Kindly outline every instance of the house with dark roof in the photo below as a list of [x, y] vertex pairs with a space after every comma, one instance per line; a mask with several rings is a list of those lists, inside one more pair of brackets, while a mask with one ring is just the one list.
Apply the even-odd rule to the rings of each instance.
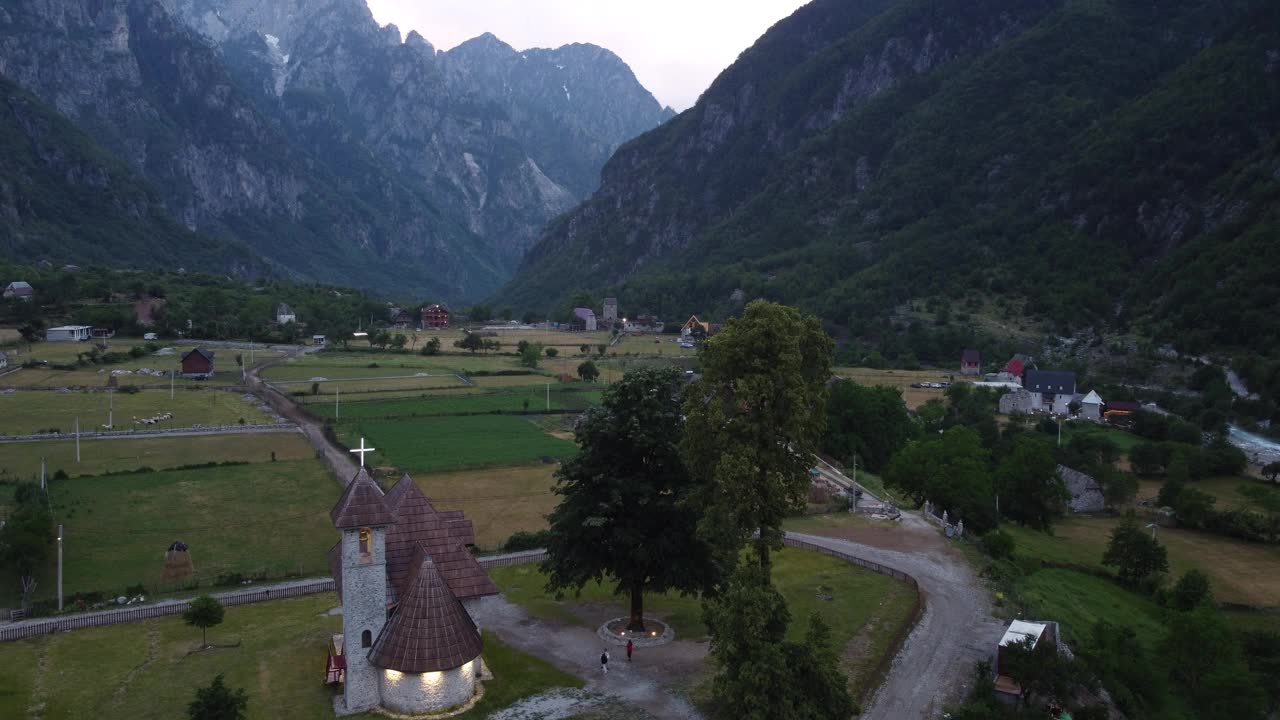
[[34, 297], [34, 289], [30, 284], [24, 281], [14, 281], [6, 285], [2, 294], [4, 299], [15, 299], [29, 301]]
[[597, 331], [598, 327], [597, 318], [593, 309], [579, 307], [573, 309], [573, 314], [574, 318], [571, 323], [571, 327], [576, 330], [591, 332]]
[[197, 347], [181, 356], [181, 374], [186, 378], [207, 379], [214, 374], [214, 352], [202, 347]]
[[960, 370], [960, 374], [965, 375], [979, 375], [981, 372], [981, 364], [979, 351], [972, 349], [965, 349], [962, 354]]
[[342, 683], [342, 694], [335, 699], [335, 709], [340, 716], [369, 710], [418, 716], [461, 705], [475, 697], [483, 668], [481, 637], [467, 603], [500, 592], [467, 547], [474, 543], [474, 528], [461, 512], [438, 511], [407, 474], [385, 494], [362, 467], [331, 512], [332, 525], [343, 533], [340, 542], [329, 552], [328, 561], [342, 605], [343, 629], [330, 643], [326, 680]]
[[1068, 406], [1075, 397], [1076, 391], [1076, 380], [1074, 372], [1058, 371], [1026, 370], [1023, 380], [1023, 388], [1031, 394], [1031, 412], [1046, 412], [1056, 415], [1065, 415], [1069, 413]]

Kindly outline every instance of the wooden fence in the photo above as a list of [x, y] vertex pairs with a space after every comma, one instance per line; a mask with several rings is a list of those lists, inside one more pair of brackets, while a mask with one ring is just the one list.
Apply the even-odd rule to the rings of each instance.
[[[68, 615], [6, 627], [0, 626], [0, 641], [8, 641], [54, 633], [140, 621], [181, 614], [189, 608], [189, 600], [181, 600], [136, 607], [129, 607], [83, 614]], [[336, 590], [333, 578], [319, 578], [297, 584], [257, 589], [235, 590], [212, 594], [225, 606], [234, 606], [296, 597]], [[479, 565], [486, 568], [503, 567], [541, 562], [546, 556], [545, 549], [478, 558]]]

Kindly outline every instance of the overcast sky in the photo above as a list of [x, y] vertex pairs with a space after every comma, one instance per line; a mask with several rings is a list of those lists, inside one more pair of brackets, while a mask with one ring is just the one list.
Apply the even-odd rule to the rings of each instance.
[[488, 31], [516, 48], [554, 47], [575, 42], [588, 42], [608, 48], [619, 55], [660, 102], [681, 111], [692, 105], [712, 80], [769, 27], [804, 4], [807, 0], [366, 0], [379, 24], [395, 23], [404, 35], [414, 29], [439, 49], [446, 50]]

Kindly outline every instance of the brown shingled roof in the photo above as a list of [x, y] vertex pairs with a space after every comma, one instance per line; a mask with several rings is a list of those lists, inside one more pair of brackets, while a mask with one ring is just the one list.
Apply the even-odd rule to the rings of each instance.
[[382, 526], [393, 524], [396, 520], [383, 500], [384, 493], [371, 478], [365, 469], [361, 468], [357, 475], [348, 486], [331, 512], [331, 519], [335, 528], [342, 529]]
[[479, 656], [482, 650], [481, 637], [474, 623], [460, 601], [455, 597], [426, 550], [420, 545], [414, 555], [415, 570], [410, 577], [402, 600], [376, 640], [368, 655], [370, 662], [377, 667], [409, 673], [419, 673], [450, 670], [461, 666]]
[[456, 597], [463, 599], [496, 594], [500, 591], [465, 546], [474, 543], [474, 531], [470, 522], [458, 511], [438, 512], [412, 479], [405, 475], [386, 496], [394, 501], [395, 525], [388, 530], [386, 541], [386, 566], [393, 593], [397, 597], [403, 597], [407, 581], [414, 567], [414, 555], [419, 545], [424, 546]]

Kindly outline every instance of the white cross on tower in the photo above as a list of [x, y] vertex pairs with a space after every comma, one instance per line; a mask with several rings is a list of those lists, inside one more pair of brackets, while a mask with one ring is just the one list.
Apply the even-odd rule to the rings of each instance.
[[365, 440], [362, 436], [361, 440], [361, 444], [359, 448], [350, 450], [351, 453], [360, 455], [360, 466], [362, 469], [365, 465], [365, 454], [372, 452], [377, 448], [365, 447]]

